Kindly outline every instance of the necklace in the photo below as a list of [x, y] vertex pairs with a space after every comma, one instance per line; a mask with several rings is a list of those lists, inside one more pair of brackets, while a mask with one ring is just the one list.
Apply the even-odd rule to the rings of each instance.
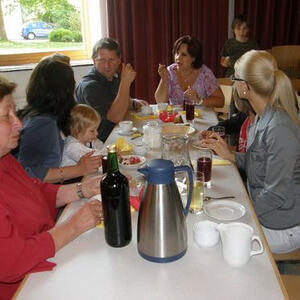
[[181, 77], [184, 83], [185, 82], [186, 84], [186, 81], [187, 83], [190, 77], [194, 72], [194, 70], [191, 70], [188, 74], [187, 76], [183, 76], [183, 73], [181, 73]]

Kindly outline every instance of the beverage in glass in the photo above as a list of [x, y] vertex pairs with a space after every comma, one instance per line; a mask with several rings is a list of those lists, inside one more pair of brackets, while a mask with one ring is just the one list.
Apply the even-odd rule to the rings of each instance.
[[198, 154], [197, 165], [197, 170], [198, 172], [202, 172], [204, 175], [204, 182], [205, 186], [209, 187], [211, 186], [211, 182], [212, 162], [212, 154], [211, 150], [207, 149], [202, 149], [204, 150], [200, 150]]
[[184, 100], [183, 98], [184, 108], [186, 112], [186, 120], [192, 122], [194, 119], [195, 103], [193, 99], [189, 96], [186, 94], [184, 94]]
[[197, 215], [202, 213], [203, 204], [204, 194], [204, 183], [203, 185], [204, 174], [201, 172], [195, 171], [193, 174], [193, 181], [194, 179], [193, 187], [193, 191], [191, 203], [190, 208], [190, 212]]
[[195, 106], [194, 102], [190, 101], [185, 103], [186, 115], [186, 120], [189, 121], [193, 121], [194, 119], [194, 114]]

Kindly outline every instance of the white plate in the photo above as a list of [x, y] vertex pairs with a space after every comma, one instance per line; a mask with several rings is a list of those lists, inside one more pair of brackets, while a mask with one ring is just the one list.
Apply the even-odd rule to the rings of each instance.
[[240, 218], [245, 215], [246, 211], [245, 207], [242, 205], [236, 202], [228, 200], [216, 200], [214, 201], [210, 201], [204, 204], [203, 211], [204, 209], [205, 214], [215, 219], [222, 221], [231, 221], [236, 220]]
[[126, 136], [130, 136], [135, 133], [136, 133], [138, 129], [135, 127], [133, 127], [131, 131], [125, 132], [121, 131], [121, 130], [120, 128], [116, 129], [116, 130], [119, 135]]
[[129, 160], [131, 156], [132, 157], [138, 157], [140, 160], [140, 162], [135, 164], [131, 164], [131, 165], [124, 164], [124, 162], [120, 162], [120, 164], [123, 168], [128, 169], [135, 169], [137, 168], [146, 162], [146, 158], [144, 156], [136, 155], [126, 155], [121, 157], [123, 158], [121, 159]]

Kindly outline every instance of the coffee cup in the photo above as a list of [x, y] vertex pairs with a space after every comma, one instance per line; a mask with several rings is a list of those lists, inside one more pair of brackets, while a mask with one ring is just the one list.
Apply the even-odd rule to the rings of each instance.
[[[263, 253], [264, 249], [261, 240], [257, 235], [253, 235], [253, 228], [247, 224], [236, 222], [225, 224], [219, 224], [217, 227], [220, 233], [222, 242], [223, 253], [224, 259], [230, 266], [235, 267], [240, 267], [248, 263], [249, 259], [253, 256]], [[254, 242], [255, 240], [258, 244], [260, 249], [256, 250], [252, 250]]]
[[133, 122], [129, 120], [127, 120], [119, 122], [119, 127], [121, 132], [126, 133], [130, 132], [132, 130], [133, 126]]
[[219, 239], [219, 232], [217, 229], [218, 224], [210, 221], [201, 221], [196, 223], [195, 223], [193, 227], [193, 235], [194, 239], [198, 246], [203, 247], [212, 247], [216, 245], [218, 243]]
[[152, 114], [153, 110], [152, 112], [152, 107], [150, 106], [145, 105], [141, 107], [141, 113], [144, 115], [148, 115]]

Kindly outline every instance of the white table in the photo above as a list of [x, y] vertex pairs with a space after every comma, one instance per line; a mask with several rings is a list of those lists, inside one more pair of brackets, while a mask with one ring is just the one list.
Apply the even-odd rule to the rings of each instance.
[[[32, 274], [25, 279], [25, 283], [19, 290], [16, 299], [58, 299], [86, 299], [93, 300], [104, 299], [108, 300], [133, 299], [164, 299], [183, 299], [187, 300], [204, 299], [228, 299], [232, 300], [251, 299], [285, 299], [286, 292], [282, 285], [278, 272], [262, 234], [260, 226], [254, 213], [243, 184], [235, 167], [231, 166], [213, 166], [211, 193], [215, 195], [236, 195], [234, 200], [246, 206], [247, 212], [239, 221], [244, 222], [253, 226], [255, 233], [260, 235], [263, 240], [265, 250], [263, 254], [252, 258], [248, 264], [241, 268], [232, 268], [223, 261], [221, 243], [212, 248], [200, 248], [194, 243], [192, 235], [192, 225], [202, 219], [209, 219], [206, 215], [196, 216], [189, 214], [187, 218], [188, 236], [188, 250], [185, 256], [177, 261], [165, 264], [151, 263], [140, 257], [137, 251], [136, 229], [137, 221], [137, 211], [132, 214], [133, 228], [133, 238], [129, 246], [118, 249], [109, 247], [105, 242], [103, 229], [95, 228], [85, 233], [58, 252], [56, 256], [50, 260], [58, 264], [53, 271]], [[204, 113], [200, 127], [207, 127], [216, 123], [215, 115], [208, 111]], [[82, 201], [70, 205], [60, 221], [64, 220], [84, 202]], [[111, 139], [116, 137], [113, 132]]]

